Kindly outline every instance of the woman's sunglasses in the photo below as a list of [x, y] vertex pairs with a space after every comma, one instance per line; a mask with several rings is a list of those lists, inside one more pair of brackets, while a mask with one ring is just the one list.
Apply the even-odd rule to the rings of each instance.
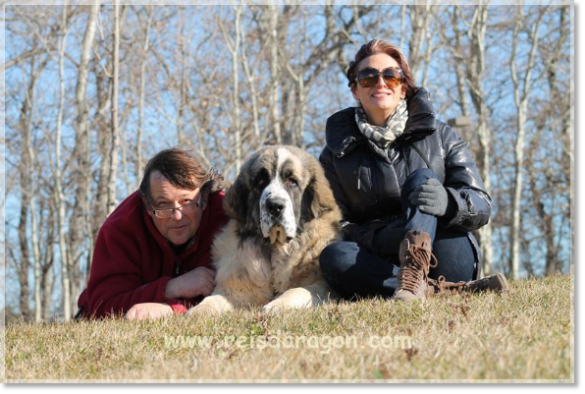
[[404, 81], [404, 76], [402, 70], [398, 68], [387, 68], [381, 71], [373, 68], [364, 68], [358, 72], [355, 80], [361, 87], [365, 88], [369, 88], [377, 84], [377, 83], [381, 75], [384, 81], [389, 87], [394, 88], [400, 84]]

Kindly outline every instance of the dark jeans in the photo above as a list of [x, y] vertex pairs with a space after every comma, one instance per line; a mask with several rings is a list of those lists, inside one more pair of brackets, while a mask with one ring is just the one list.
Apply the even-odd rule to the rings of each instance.
[[[324, 249], [320, 257], [320, 264], [325, 279], [333, 289], [346, 298], [351, 298], [356, 295], [366, 297], [379, 295], [385, 297], [390, 297], [398, 286], [397, 275], [400, 268], [389, 261], [361, 247], [355, 242], [341, 242], [333, 243]], [[413, 230], [419, 230], [429, 233], [433, 242], [433, 253], [437, 258], [438, 264], [436, 268], [430, 268], [429, 277], [436, 279], [440, 276], [444, 276], [447, 281], [468, 281], [473, 279], [475, 264], [479, 262], [474, 247], [469, 238], [473, 235], [449, 229], [444, 228], [435, 216], [420, 212], [416, 206], [412, 206], [408, 198], [410, 192], [430, 179], [435, 177], [433, 171], [428, 169], [420, 169], [413, 172], [407, 179], [401, 191], [405, 225], [404, 233]]]

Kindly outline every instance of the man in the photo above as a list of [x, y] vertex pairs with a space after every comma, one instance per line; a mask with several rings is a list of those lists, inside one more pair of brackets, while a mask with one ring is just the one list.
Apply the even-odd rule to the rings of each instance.
[[210, 247], [215, 235], [228, 222], [221, 203], [224, 197], [222, 176], [214, 171], [206, 172], [197, 160], [184, 150], [174, 148], [161, 151], [148, 162], [139, 190], [122, 202], [103, 224], [98, 234], [87, 288], [79, 298], [79, 316], [96, 317], [125, 314], [128, 319], [155, 319], [175, 313], [183, 313], [213, 291], [215, 274], [211, 267]]

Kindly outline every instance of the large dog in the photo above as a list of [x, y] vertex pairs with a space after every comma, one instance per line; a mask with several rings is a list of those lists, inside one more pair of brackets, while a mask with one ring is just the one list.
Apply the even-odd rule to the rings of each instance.
[[190, 310], [189, 314], [214, 314], [240, 307], [261, 306], [268, 312], [284, 308], [304, 308], [321, 304], [331, 296], [331, 291], [322, 277], [318, 260], [321, 251], [330, 243], [340, 238], [339, 224], [341, 215], [323, 170], [317, 160], [305, 151], [292, 146], [268, 146], [255, 153], [247, 160], [233, 185], [228, 190], [223, 206], [231, 220], [216, 238], [212, 247], [213, 263], [217, 271], [215, 291], [198, 305]]

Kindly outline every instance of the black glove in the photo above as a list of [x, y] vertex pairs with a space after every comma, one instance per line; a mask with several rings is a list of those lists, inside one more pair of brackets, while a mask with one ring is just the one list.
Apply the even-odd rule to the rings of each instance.
[[389, 224], [375, 232], [373, 239], [373, 246], [374, 252], [378, 254], [380, 257], [387, 258], [394, 255], [398, 255], [400, 244], [404, 238], [404, 226], [402, 222], [395, 224]]
[[420, 211], [429, 214], [439, 217], [445, 216], [452, 203], [444, 186], [438, 180], [433, 178], [428, 180], [426, 183], [418, 187], [409, 195], [409, 199], [412, 204], [418, 207]]

